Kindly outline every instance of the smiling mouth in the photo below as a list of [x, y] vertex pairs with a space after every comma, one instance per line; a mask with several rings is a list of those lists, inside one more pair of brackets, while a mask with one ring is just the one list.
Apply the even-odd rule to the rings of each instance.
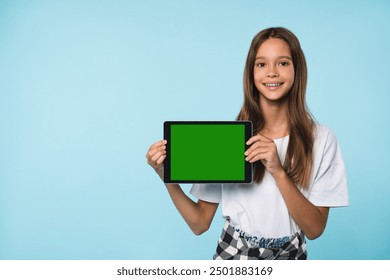
[[263, 83], [264, 86], [269, 87], [275, 87], [280, 86], [284, 83]]

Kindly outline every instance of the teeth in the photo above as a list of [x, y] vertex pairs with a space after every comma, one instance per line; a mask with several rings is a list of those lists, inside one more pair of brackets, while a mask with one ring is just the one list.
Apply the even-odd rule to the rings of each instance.
[[265, 86], [270, 87], [274, 87], [279, 86], [282, 84], [280, 83], [276, 84], [265, 84]]

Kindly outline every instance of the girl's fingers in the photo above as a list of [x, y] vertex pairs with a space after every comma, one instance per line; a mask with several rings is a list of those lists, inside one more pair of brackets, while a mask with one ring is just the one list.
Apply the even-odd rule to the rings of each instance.
[[256, 135], [251, 137], [246, 143], [248, 145], [250, 145], [255, 142], [258, 141], [269, 142], [267, 143], [273, 142], [273, 140], [260, 134], [256, 134]]
[[149, 159], [153, 157], [158, 151], [165, 150], [166, 148], [166, 146], [165, 146], [167, 142], [166, 140], [160, 140], [152, 145], [149, 149], [146, 155], [147, 158]]
[[149, 149], [149, 151], [151, 151], [155, 149], [160, 149], [158, 148], [164, 147], [164, 149], [167, 142], [166, 140], [161, 140], [157, 142], [152, 145]]
[[258, 135], [254, 135], [256, 136], [252, 136], [246, 143], [246, 145], [250, 145], [257, 141], [259, 141], [259, 139]]
[[270, 150], [267, 148], [260, 148], [252, 152], [246, 156], [245, 160], [250, 162], [252, 163], [260, 159], [265, 159], [267, 156]]
[[166, 151], [164, 150], [160, 151], [159, 151], [154, 154], [151, 158], [152, 163], [153, 162], [157, 162], [162, 155], [163, 157], [166, 153]]
[[247, 143], [248, 145], [252, 145], [250, 146], [245, 153], [245, 160], [251, 163], [258, 162], [256, 161], [261, 161], [267, 170], [272, 174], [273, 174], [282, 167], [280, 161], [275, 142], [271, 139], [259, 134], [249, 139]]
[[254, 151], [258, 149], [270, 148], [270, 143], [266, 143], [258, 141], [251, 145], [252, 146], [248, 148], [244, 154], [246, 155], [246, 156], [250, 154]]
[[269, 157], [269, 153], [267, 152], [263, 152], [265, 153], [260, 153], [255, 155], [249, 160], [247, 160], [251, 163], [253, 163], [260, 160], [263, 161], [267, 161], [268, 157]]
[[160, 164], [162, 164], [166, 157], [166, 155], [161, 156], [159, 159], [158, 159], [156, 163], [159, 165]]
[[166, 157], [166, 146], [165, 146], [167, 142], [166, 140], [160, 140], [152, 145], [149, 149], [146, 155], [147, 161], [148, 164], [154, 168], [158, 168], [162, 163]]
[[152, 157], [157, 153], [160, 152], [164, 152], [166, 151], [166, 147], [164, 146], [160, 146], [158, 147], [157, 147], [151, 150], [150, 150], [149, 154], [151, 158]]
[[157, 142], [152, 145], [151, 148], [157, 147], [162, 145], [166, 145], [167, 143], [167, 141], [165, 140], [161, 140]]
[[275, 144], [273, 140], [260, 134], [257, 134], [249, 139], [246, 144], [251, 146], [246, 150], [245, 155], [249, 160], [247, 161], [253, 162], [253, 158], [256, 154], [260, 153], [264, 153], [266, 151], [271, 150], [274, 148]]

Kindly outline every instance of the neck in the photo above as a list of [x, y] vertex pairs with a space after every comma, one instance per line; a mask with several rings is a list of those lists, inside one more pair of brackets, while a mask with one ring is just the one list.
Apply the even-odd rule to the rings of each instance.
[[289, 131], [289, 126], [287, 110], [287, 102], [272, 102], [267, 101], [263, 102], [260, 101], [260, 107], [263, 113], [265, 123], [263, 129], [259, 132], [263, 135], [272, 139], [280, 138], [288, 135]]

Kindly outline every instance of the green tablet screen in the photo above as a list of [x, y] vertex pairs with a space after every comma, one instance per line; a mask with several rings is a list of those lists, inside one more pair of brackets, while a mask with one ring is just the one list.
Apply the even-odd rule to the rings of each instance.
[[251, 166], [245, 160], [246, 142], [252, 134], [250, 122], [164, 122], [164, 138], [168, 141], [167, 146], [167, 157], [164, 163], [164, 182], [181, 182], [185, 183], [208, 182], [251, 182]]

